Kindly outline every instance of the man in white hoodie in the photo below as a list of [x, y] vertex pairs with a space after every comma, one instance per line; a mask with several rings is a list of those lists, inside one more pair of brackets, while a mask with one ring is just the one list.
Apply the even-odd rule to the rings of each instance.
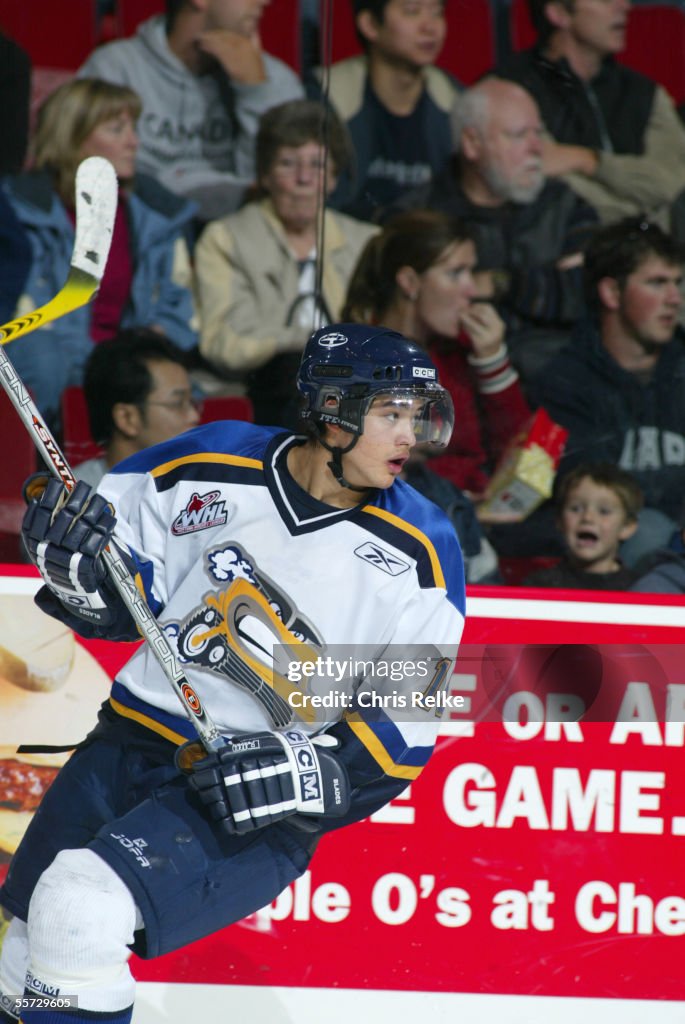
[[142, 22], [135, 36], [99, 47], [77, 73], [82, 77], [97, 77], [135, 89], [144, 104], [139, 126], [138, 169], [152, 175], [174, 192], [198, 201], [202, 221], [218, 217], [235, 210], [254, 175], [254, 142], [260, 115], [275, 104], [304, 95], [298, 76], [286, 64], [261, 50], [258, 27], [267, 0], [166, 0], [166, 14]]

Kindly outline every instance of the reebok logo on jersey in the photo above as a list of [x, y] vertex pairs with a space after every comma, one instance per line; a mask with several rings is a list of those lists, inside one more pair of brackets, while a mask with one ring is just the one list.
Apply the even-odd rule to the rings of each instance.
[[228, 514], [225, 501], [220, 500], [220, 491], [216, 490], [202, 495], [194, 492], [186, 506], [173, 522], [171, 528], [171, 533], [176, 536], [182, 536], [189, 533], [223, 525], [228, 521]]
[[373, 542], [368, 542], [355, 549], [354, 553], [360, 558], [368, 562], [392, 576], [398, 576], [410, 568], [409, 564]]

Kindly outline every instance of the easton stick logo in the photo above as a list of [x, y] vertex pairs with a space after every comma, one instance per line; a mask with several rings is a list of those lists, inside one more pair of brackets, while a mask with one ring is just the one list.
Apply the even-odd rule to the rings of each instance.
[[171, 533], [176, 536], [182, 536], [186, 534], [218, 526], [225, 525], [228, 520], [228, 514], [225, 501], [220, 500], [221, 491], [215, 490], [202, 495], [196, 492], [193, 493], [186, 506], [173, 522], [171, 528]]
[[200, 717], [204, 714], [203, 708], [200, 700], [193, 688], [187, 683], [187, 682], [181, 685], [181, 689], [182, 695], [186, 705], [195, 716]]
[[66, 485], [70, 489], [75, 485], [75, 479], [70, 468], [66, 463], [50, 432], [34, 414], [33, 417], [33, 426], [36, 433], [42, 442], [48, 454], [53, 465]]

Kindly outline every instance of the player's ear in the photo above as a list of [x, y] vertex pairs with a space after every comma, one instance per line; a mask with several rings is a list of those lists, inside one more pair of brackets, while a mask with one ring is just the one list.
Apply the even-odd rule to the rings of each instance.
[[125, 437], [132, 439], [138, 436], [142, 423], [142, 417], [141, 412], [137, 405], [130, 403], [119, 402], [114, 404], [111, 411], [111, 418], [116, 430]]

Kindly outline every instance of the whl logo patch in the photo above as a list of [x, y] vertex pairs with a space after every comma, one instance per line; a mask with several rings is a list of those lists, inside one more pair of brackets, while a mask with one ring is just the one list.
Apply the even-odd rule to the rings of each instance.
[[390, 552], [384, 549], [379, 545], [371, 542], [367, 542], [354, 550], [354, 554], [392, 576], [398, 576], [410, 568], [409, 564]]
[[194, 492], [186, 506], [173, 522], [171, 528], [171, 534], [179, 536], [218, 526], [224, 525], [228, 519], [228, 514], [225, 501], [221, 499], [221, 493], [218, 489], [202, 495]]

